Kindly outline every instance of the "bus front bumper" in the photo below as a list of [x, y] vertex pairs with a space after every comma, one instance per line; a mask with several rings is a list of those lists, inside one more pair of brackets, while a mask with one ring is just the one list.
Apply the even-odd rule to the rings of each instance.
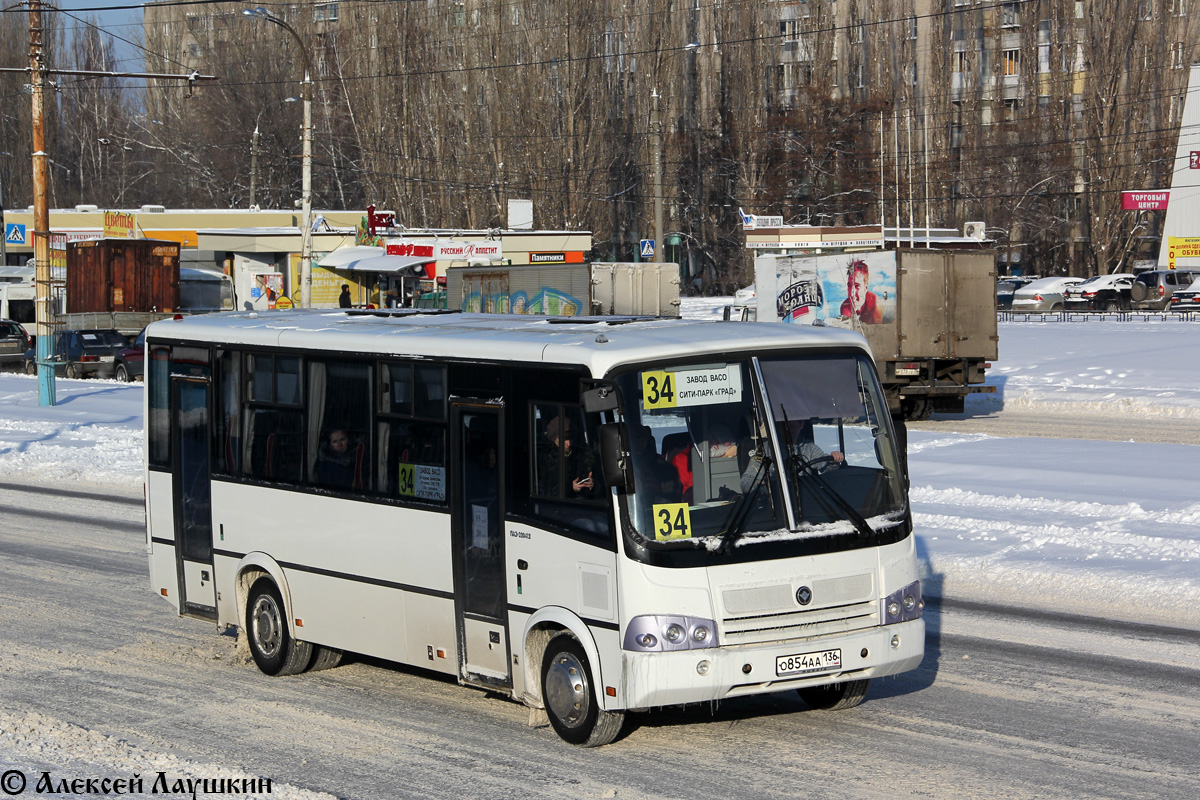
[[925, 625], [921, 619], [816, 639], [757, 645], [645, 653], [623, 651], [625, 682], [623, 696], [608, 704], [608, 708], [642, 709], [789, 691], [793, 689], [893, 675], [917, 668], [924, 656]]

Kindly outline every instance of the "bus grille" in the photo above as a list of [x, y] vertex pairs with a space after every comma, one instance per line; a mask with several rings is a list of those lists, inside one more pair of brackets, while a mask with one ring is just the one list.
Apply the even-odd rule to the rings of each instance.
[[872, 601], [800, 611], [722, 619], [721, 644], [726, 645], [745, 645], [806, 639], [874, 627], [879, 624], [879, 604]]
[[[725, 614], [722, 620], [721, 642], [728, 645], [755, 644], [801, 640], [873, 627], [881, 623], [873, 573], [867, 572], [804, 581], [796, 579], [786, 582], [723, 587], [718, 591]], [[811, 587], [812, 606], [800, 606], [796, 596], [797, 589], [805, 585]]]

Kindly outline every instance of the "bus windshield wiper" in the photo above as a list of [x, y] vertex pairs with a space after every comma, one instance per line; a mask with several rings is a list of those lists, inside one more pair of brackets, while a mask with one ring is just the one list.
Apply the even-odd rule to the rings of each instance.
[[764, 453], [758, 460], [759, 464], [750, 484], [743, 492], [731, 512], [726, 525], [726, 530], [720, 543], [717, 548], [717, 552], [722, 553], [730, 551], [734, 542], [741, 536], [746, 521], [752, 508], [753, 501], [770, 470], [772, 460], [770, 456]]

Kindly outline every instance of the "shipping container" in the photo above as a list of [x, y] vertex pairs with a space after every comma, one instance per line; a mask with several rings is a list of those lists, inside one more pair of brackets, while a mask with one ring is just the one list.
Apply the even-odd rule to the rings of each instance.
[[67, 249], [66, 313], [173, 312], [180, 308], [180, 246], [177, 242], [162, 240], [105, 238], [68, 243]]

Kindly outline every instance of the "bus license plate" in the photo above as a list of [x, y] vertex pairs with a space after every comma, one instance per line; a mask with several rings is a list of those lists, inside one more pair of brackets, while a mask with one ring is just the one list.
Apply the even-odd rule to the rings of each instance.
[[780, 677], [841, 670], [842, 664], [842, 657], [840, 648], [785, 656], [776, 657], [776, 674]]

